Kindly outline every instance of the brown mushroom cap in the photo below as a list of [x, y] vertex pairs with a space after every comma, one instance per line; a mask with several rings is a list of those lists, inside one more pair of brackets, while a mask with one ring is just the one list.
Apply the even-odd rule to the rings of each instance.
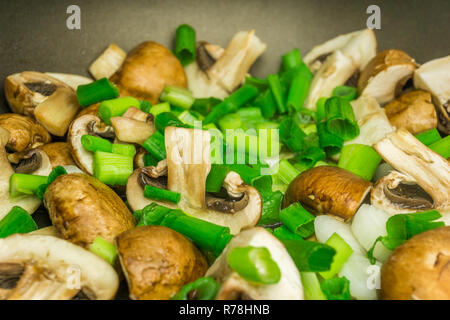
[[359, 207], [372, 187], [372, 183], [365, 180], [346, 170], [332, 166], [320, 166], [308, 170], [302, 173], [293, 180], [289, 186], [283, 200], [283, 207], [286, 207], [295, 202], [299, 202], [316, 213], [323, 213], [337, 216], [346, 220], [351, 218], [356, 212]]
[[16, 152], [22, 152], [29, 149], [38, 147], [51, 141], [51, 136], [45, 128], [29, 117], [18, 114], [10, 113], [0, 114], [0, 126], [9, 131], [10, 135], [8, 142], [6, 146], [9, 150]]
[[435, 108], [431, 100], [431, 94], [427, 92], [419, 90], [416, 90], [405, 93], [398, 98], [392, 101], [385, 106], [385, 112], [391, 123], [398, 128], [403, 128], [414, 134], [428, 130], [437, 127], [437, 117]]
[[198, 249], [186, 238], [174, 230], [161, 226], [142, 226], [125, 232], [119, 235], [116, 240], [120, 261], [128, 283], [131, 299], [142, 300], [170, 299], [184, 285], [204, 275], [208, 267], [205, 259]]
[[51, 164], [53, 168], [57, 166], [76, 165], [72, 156], [70, 144], [66, 142], [55, 142], [53, 143], [49, 143], [42, 146], [39, 148], [47, 154], [50, 160]]
[[390, 300], [407, 300], [411, 299], [428, 300], [450, 300], [450, 227], [448, 226], [424, 232], [413, 237], [400, 246], [395, 249], [383, 266], [381, 272], [381, 285], [380, 298]]
[[112, 243], [117, 235], [134, 227], [135, 223], [134, 218], [125, 204], [113, 190], [98, 180], [85, 174], [74, 173], [60, 176], [50, 184], [44, 197], [44, 202], [53, 224], [58, 230], [63, 238], [83, 247], [88, 248], [97, 236]]
[[391, 49], [389, 50], [381, 51], [368, 63], [361, 73], [358, 82], [358, 90], [360, 94], [367, 94], [373, 96], [381, 104], [388, 102], [398, 96], [406, 83], [413, 75], [414, 71], [417, 67], [417, 64], [414, 59], [401, 50]]
[[172, 85], [182, 87], [187, 87], [186, 78], [183, 67], [177, 58], [165, 47], [155, 42], [148, 41], [142, 43], [130, 51], [120, 69], [110, 78], [119, 88], [121, 95], [126, 96], [132, 96], [139, 99], [144, 99], [156, 104], [163, 89], [167, 85]]

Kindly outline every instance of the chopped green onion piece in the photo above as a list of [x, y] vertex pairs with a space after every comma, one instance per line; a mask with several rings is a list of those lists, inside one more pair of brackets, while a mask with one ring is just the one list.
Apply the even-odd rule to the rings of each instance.
[[261, 112], [261, 109], [257, 107], [246, 107], [238, 110], [236, 113], [240, 115], [241, 120], [244, 124], [251, 123], [255, 124], [259, 122], [264, 121], [264, 119]]
[[301, 166], [303, 166], [307, 168], [312, 168], [318, 161], [325, 160], [326, 156], [325, 151], [320, 148], [316, 146], [312, 146], [307, 149], [300, 155], [298, 159]]
[[230, 168], [225, 165], [217, 164], [211, 164], [211, 169], [207, 177], [206, 182], [206, 192], [210, 192], [215, 193], [219, 192], [222, 187], [223, 182], [228, 173], [230, 172]]
[[335, 249], [326, 244], [311, 241], [303, 240], [297, 234], [292, 234], [300, 239], [292, 239], [292, 237], [287, 238], [285, 234], [281, 235], [274, 232], [274, 235], [283, 243], [295, 264], [299, 271], [308, 271], [317, 272], [329, 270], [333, 260], [333, 258], [336, 253]]
[[169, 102], [171, 105], [185, 109], [190, 109], [193, 104], [195, 99], [192, 94], [189, 90], [181, 87], [171, 86], [165, 86], [161, 94], [160, 99], [162, 101]]
[[281, 161], [280, 159], [278, 171], [276, 174], [284, 183], [288, 184], [298, 176], [300, 172], [291, 164], [289, 163], [287, 159], [282, 159]]
[[134, 145], [130, 144], [116, 144], [116, 143], [112, 145], [112, 149], [111, 152], [117, 154], [126, 155], [124, 156], [134, 157], [136, 153], [136, 149]]
[[119, 97], [119, 91], [117, 87], [106, 78], [102, 78], [89, 84], [80, 85], [77, 87], [76, 94], [79, 104], [84, 107], [94, 104], [101, 101], [112, 99]]
[[258, 94], [258, 89], [252, 85], [246, 84], [241, 87], [233, 93], [221, 103], [217, 104], [205, 118], [202, 124], [216, 123], [222, 117], [227, 114], [237, 111], [241, 107], [255, 98]]
[[267, 89], [262, 93], [254, 100], [253, 104], [261, 109], [261, 112], [264, 118], [272, 118], [275, 114], [277, 110], [275, 101], [271, 90]]
[[169, 126], [180, 127], [190, 127], [187, 125], [179, 120], [177, 116], [170, 112], [164, 112], [159, 114], [155, 117], [154, 122], [155, 127], [160, 133], [164, 134], [165, 130], [165, 128]]
[[140, 108], [143, 112], [150, 113], [151, 107], [152, 109], [152, 105], [149, 101], [145, 100], [141, 100], [140, 103]]
[[353, 87], [342, 85], [343, 86], [338, 86], [333, 90], [332, 95], [346, 100], [349, 101], [356, 99], [357, 95], [357, 89], [354, 87]]
[[288, 71], [295, 68], [299, 67], [302, 62], [301, 56], [300, 52], [298, 48], [295, 48], [286, 54], [282, 55], [281, 60], [282, 58], [282, 66], [284, 71]]
[[291, 231], [286, 225], [282, 224], [282, 225], [278, 227], [273, 229], [273, 235], [279, 239], [282, 240], [303, 240], [303, 238], [299, 235]]
[[276, 74], [272, 74], [266, 77], [269, 84], [270, 89], [272, 93], [279, 113], [282, 114], [288, 111], [287, 110], [285, 103], [285, 99], [279, 76]]
[[415, 136], [419, 141], [428, 146], [433, 143], [440, 140], [442, 138], [441, 137], [438, 130], [435, 128], [428, 130], [427, 131], [416, 134]]
[[155, 131], [142, 145], [142, 147], [148, 151], [157, 161], [160, 161], [166, 158], [165, 140], [163, 134], [162, 135], [159, 131]]
[[283, 193], [279, 191], [272, 191], [271, 190], [269, 194], [265, 194], [259, 190], [262, 198], [262, 212], [261, 217], [257, 225], [267, 225], [274, 224], [279, 222], [279, 215], [281, 206], [281, 202], [283, 198]]
[[43, 198], [48, 186], [59, 176], [64, 174], [68, 174], [65, 168], [61, 166], [56, 166], [50, 173], [47, 179], [47, 183], [43, 184], [39, 186], [36, 192], [36, 196], [40, 199], [43, 200]]
[[196, 56], [196, 32], [191, 26], [186, 24], [181, 24], [176, 30], [175, 43], [175, 47], [174, 54], [179, 60], [183, 66], [185, 66], [194, 61]]
[[319, 122], [321, 123], [317, 123], [317, 135], [318, 133], [320, 147], [323, 149], [328, 156], [331, 156], [336, 154], [339, 153], [343, 145], [343, 139], [340, 137], [329, 132], [328, 130], [325, 122]]
[[450, 156], [450, 136], [446, 136], [446, 137], [439, 140], [433, 143], [428, 146], [429, 148], [442, 156], [443, 158], [448, 159]]
[[322, 293], [321, 285], [315, 272], [301, 272], [301, 279], [303, 287], [304, 294], [306, 300], [327, 300], [327, 299], [323, 292]]
[[231, 114], [227, 114], [218, 120], [218, 125], [223, 132], [226, 132], [227, 129], [237, 129], [242, 127], [242, 123], [240, 115], [237, 113], [229, 113]]
[[328, 98], [324, 97], [322, 97], [318, 99], [316, 103], [316, 122], [318, 123], [323, 121], [326, 117], [325, 104]]
[[311, 81], [313, 78], [313, 74], [309, 69], [303, 61], [297, 68], [291, 69], [287, 71], [282, 71], [280, 74], [280, 81], [282, 85], [282, 87], [289, 87], [291, 83], [293, 78], [300, 73], [305, 74]]
[[360, 144], [348, 144], [342, 148], [338, 165], [339, 167], [347, 170], [357, 175], [366, 180], [370, 181], [382, 159], [379, 155], [371, 146]]
[[158, 164], [158, 160], [149, 153], [146, 153], [144, 156], [144, 165], [145, 167], [152, 166], [156, 166]]
[[19, 197], [25, 195], [35, 195], [38, 189], [41, 185], [46, 184], [48, 180], [47, 176], [34, 175], [30, 174], [15, 173], [10, 176], [9, 187], [9, 192], [11, 198]]
[[324, 293], [328, 300], [351, 300], [350, 289], [350, 281], [344, 277], [339, 278], [334, 278], [322, 281], [320, 285], [322, 292]]
[[380, 240], [387, 249], [393, 250], [409, 239], [418, 234], [423, 232], [444, 226], [446, 224], [441, 221], [433, 221], [442, 217], [438, 211], [434, 210], [409, 214], [397, 214], [389, 218], [386, 223], [386, 227], [387, 235], [378, 237], [369, 251], [368, 250], [367, 256], [372, 264], [375, 264], [375, 259], [373, 256], [373, 252], [376, 245]]
[[330, 97], [325, 103], [326, 122], [327, 128], [329, 132], [340, 137], [345, 141], [350, 140], [354, 138], [359, 135], [359, 127], [355, 118], [352, 106], [348, 101], [341, 98], [335, 97]]
[[181, 194], [180, 193], [160, 188], [155, 187], [150, 185], [146, 185], [144, 189], [144, 196], [147, 198], [155, 200], [166, 201], [174, 203], [178, 203], [179, 202], [181, 198]]
[[265, 284], [274, 284], [279, 282], [281, 278], [281, 272], [277, 263], [273, 260], [269, 250], [264, 247], [256, 247], [249, 246], [245, 247], [236, 247], [231, 250], [227, 257], [227, 261], [230, 267], [242, 277], [251, 282]]
[[302, 130], [295, 122], [292, 118], [287, 117], [279, 124], [279, 136], [281, 141], [293, 152], [298, 152], [302, 150], [303, 143], [303, 139], [306, 135]]
[[249, 76], [247, 76], [245, 80], [245, 84], [249, 84], [254, 86], [254, 87], [258, 88], [259, 91], [262, 92], [268, 89], [268, 83], [266, 79], [262, 79]]
[[85, 149], [92, 152], [100, 151], [107, 152], [112, 152], [112, 147], [113, 149], [112, 143], [106, 139], [100, 137], [84, 134], [81, 138], [81, 143], [84, 149]]
[[292, 204], [288, 207], [280, 211], [280, 219], [283, 224], [292, 232], [297, 234], [304, 238], [309, 237], [314, 234], [314, 222], [315, 216], [310, 213], [302, 207], [300, 203], [297, 202]]
[[171, 112], [171, 108], [169, 103], [168, 102], [164, 102], [152, 106], [149, 111], [149, 113], [153, 114], [155, 117], [161, 113], [166, 112]]
[[344, 264], [353, 253], [353, 249], [336, 233], [331, 234], [333, 235], [324, 243], [335, 249], [336, 253], [333, 259], [333, 262], [329, 270], [320, 272], [320, 275], [325, 279], [330, 279], [338, 274]]
[[232, 238], [229, 228], [217, 225], [204, 220], [198, 219], [190, 216], [179, 210], [170, 210], [165, 216], [161, 222], [160, 225], [170, 228], [180, 233], [189, 238], [201, 249], [211, 251], [216, 257], [220, 254], [228, 243]]
[[109, 153], [100, 151], [96, 151], [94, 155], [94, 175], [97, 179], [106, 184], [111, 185], [126, 185], [127, 181], [129, 177], [133, 172], [133, 157], [126, 156], [119, 154]]
[[310, 81], [309, 77], [303, 73], [298, 73], [292, 80], [289, 90], [287, 100], [287, 106], [295, 109], [296, 110], [300, 110], [301, 106], [302, 107], [307, 96], [309, 91]]
[[171, 299], [174, 300], [191, 300], [189, 295], [191, 292], [195, 292], [194, 300], [214, 300], [215, 297], [218, 291], [220, 286], [218, 282], [211, 277], [201, 277], [194, 281], [183, 286]]
[[8, 214], [3, 217], [0, 221], [0, 238], [5, 238], [13, 234], [22, 233], [22, 234], [31, 232], [37, 230], [37, 225], [29, 213], [22, 208], [18, 206], [14, 206], [9, 212]]
[[194, 126], [195, 122], [200, 120], [194, 116], [190, 111], [186, 110], [185, 110], [178, 116], [179, 120], [180, 120], [184, 123], [191, 126]]
[[158, 203], [152, 202], [151, 204], [146, 206], [142, 209], [140, 214], [139, 214], [135, 212], [135, 216], [140, 215], [141, 216], [137, 218], [138, 223], [142, 224], [143, 225], [157, 225], [161, 224], [161, 223], [165, 217], [172, 209], [156, 204]]
[[102, 101], [100, 105], [98, 111], [98, 115], [102, 120], [105, 123], [109, 125], [111, 124], [110, 118], [114, 117], [121, 116], [131, 107], [140, 108], [140, 102], [136, 99], [132, 97], [122, 97], [115, 99]]
[[114, 265], [117, 255], [117, 250], [116, 246], [103, 239], [100, 237], [96, 237], [92, 244], [90, 245], [89, 250], [93, 253], [97, 255], [105, 260], [112, 265]]
[[204, 116], [207, 116], [210, 112], [212, 108], [221, 102], [223, 102], [221, 100], [213, 97], [209, 97], [211, 98], [203, 98], [195, 99], [194, 103], [190, 109], [199, 113]]
[[280, 125], [280, 123], [272, 121], [263, 121], [256, 124], [256, 128], [257, 130], [274, 129], [278, 129]]

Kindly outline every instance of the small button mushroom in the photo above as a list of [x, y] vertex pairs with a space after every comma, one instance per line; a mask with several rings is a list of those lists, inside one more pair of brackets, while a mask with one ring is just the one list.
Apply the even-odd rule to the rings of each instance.
[[127, 280], [131, 299], [138, 300], [158, 300], [169, 299], [186, 284], [204, 275], [207, 269], [207, 264], [205, 259], [198, 249], [186, 238], [174, 230], [161, 226], [141, 226], [120, 234], [116, 239], [119, 259]]
[[164, 87], [170, 85], [182, 87], [186, 87], [186, 77], [182, 65], [174, 55], [165, 47], [155, 42], [147, 41], [139, 45], [129, 52], [121, 68], [109, 79], [117, 85], [122, 96], [132, 96], [139, 99], [144, 99], [156, 104]]
[[345, 220], [351, 219], [358, 209], [371, 189], [373, 184], [348, 171], [334, 166], [320, 166], [308, 170], [302, 173], [292, 181], [287, 190], [283, 200], [283, 207], [286, 207], [295, 202], [299, 202], [316, 213], [321, 213], [333, 215], [341, 218]]
[[366, 94], [372, 96], [381, 104], [383, 104], [390, 101], [399, 95], [407, 81], [412, 77], [415, 70], [418, 66], [414, 59], [404, 52], [400, 50], [390, 49], [378, 53], [367, 65], [361, 73], [358, 83], [358, 90], [361, 95]]
[[64, 300], [82, 298], [105, 300], [113, 299], [118, 288], [119, 282], [116, 272], [106, 261], [92, 253], [57, 237], [44, 235], [13, 235], [0, 240], [0, 300]]
[[429, 92], [432, 94], [434, 103], [437, 107], [439, 120], [438, 123], [438, 128], [447, 135], [450, 134], [450, 55], [448, 56], [430, 61], [424, 64], [414, 72], [414, 77], [413, 79], [415, 88], [424, 90]]
[[[264, 300], [303, 300], [304, 298], [302, 283], [299, 272], [283, 244], [264, 228], [254, 227], [249, 229], [242, 231], [231, 240], [218, 258], [214, 262], [208, 270], [205, 276], [210, 276], [216, 279], [221, 285], [216, 297], [219, 300], [234, 300], [241, 299]], [[278, 283], [272, 284], [257, 284], [246, 280], [230, 268], [227, 261], [228, 254], [236, 247], [247, 247], [245, 246], [260, 247], [264, 247], [268, 249], [273, 260], [278, 266], [281, 272], [281, 277]]]
[[14, 74], [7, 77], [5, 81], [5, 96], [12, 110], [16, 113], [23, 114], [34, 118], [52, 134], [58, 136], [64, 136], [71, 122], [80, 109], [74, 90], [66, 84], [50, 76], [43, 73], [25, 71], [25, 72]]
[[395, 249], [388, 259], [383, 265], [381, 271], [381, 283], [380, 298], [387, 300], [450, 300], [450, 227], [447, 226], [427, 231], [419, 234], [406, 241], [405, 243]]
[[104, 124], [97, 115], [86, 114], [74, 120], [69, 128], [67, 140], [70, 146], [72, 155], [75, 162], [83, 171], [93, 176], [93, 162], [94, 154], [83, 147], [81, 143], [81, 137], [84, 135], [93, 135], [108, 139], [114, 139], [115, 135], [113, 127]]
[[50, 160], [52, 167], [53, 168], [57, 166], [61, 166], [76, 165], [72, 156], [70, 144], [66, 142], [55, 142], [53, 143], [49, 143], [42, 146], [39, 148], [47, 154]]
[[96, 237], [100, 237], [105, 240], [112, 243], [117, 235], [134, 227], [135, 223], [134, 218], [125, 204], [117, 194], [110, 188], [93, 177], [84, 174], [74, 173], [60, 176], [50, 184], [44, 196], [44, 203], [48, 211], [53, 224], [64, 239], [66, 239], [85, 248], [89, 248]]
[[414, 134], [422, 132], [437, 127], [437, 117], [435, 108], [431, 100], [431, 94], [427, 92], [419, 90], [416, 90], [405, 93], [398, 98], [388, 103], [385, 107], [386, 114], [392, 124], [398, 128], [403, 128]]
[[[41, 204], [40, 199], [34, 196], [26, 196], [18, 198], [10, 198], [9, 188], [11, 175], [15, 172], [8, 158], [5, 148], [6, 144], [8, 143], [10, 134], [8, 130], [4, 129], [0, 125], [0, 168], [1, 166], [0, 175], [0, 220], [15, 206], [19, 206], [31, 214], [37, 210]], [[50, 161], [45, 153], [37, 149], [33, 149], [27, 152], [30, 158], [34, 158], [33, 162], [41, 160], [40, 166], [35, 166], [36, 163], [33, 164], [34, 171], [28, 172], [29, 173], [44, 175], [48, 175], [51, 171]], [[21, 166], [19, 161], [17, 166]], [[24, 164], [26, 164], [26, 160]]]
[[450, 204], [449, 192], [450, 188], [450, 167], [449, 162], [417, 140], [412, 134], [404, 129], [399, 129], [373, 145], [374, 148], [386, 162], [399, 172], [393, 172], [379, 180], [372, 191], [371, 200], [374, 205], [379, 207], [392, 214], [423, 209], [431, 208], [439, 210], [450, 210]]

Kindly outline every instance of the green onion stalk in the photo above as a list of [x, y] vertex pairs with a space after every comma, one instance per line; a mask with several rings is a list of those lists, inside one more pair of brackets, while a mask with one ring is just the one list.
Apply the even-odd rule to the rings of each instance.
[[88, 84], [82, 85], [77, 86], [76, 94], [79, 104], [84, 107], [94, 104], [101, 101], [113, 99], [119, 97], [119, 91], [117, 87], [106, 78], [103, 78]]
[[339, 161], [338, 166], [351, 172], [357, 175], [366, 180], [370, 181], [382, 159], [379, 155], [371, 146], [360, 144], [348, 144], [343, 147], [341, 152]]

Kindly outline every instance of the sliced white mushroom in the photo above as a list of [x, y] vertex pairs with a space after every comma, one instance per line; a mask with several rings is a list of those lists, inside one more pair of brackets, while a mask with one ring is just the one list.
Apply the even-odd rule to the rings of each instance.
[[382, 156], [385, 161], [399, 172], [393, 172], [379, 180], [372, 190], [371, 198], [372, 204], [381, 208], [390, 213], [396, 213], [425, 210], [429, 209], [446, 210], [450, 209], [450, 199], [449, 195], [450, 185], [450, 166], [448, 161], [427, 147], [419, 141], [410, 133], [404, 129], [399, 129], [374, 145], [375, 150]]
[[58, 136], [64, 136], [70, 124], [80, 109], [74, 90], [70, 86], [59, 80], [43, 73], [26, 71], [8, 76], [5, 81], [5, 96], [11, 108], [14, 112], [26, 115], [33, 117], [51, 133]]
[[108, 78], [111, 76], [120, 68], [126, 57], [126, 52], [112, 42], [105, 50], [89, 67], [89, 71], [93, 77], [97, 80], [105, 77]]
[[414, 72], [418, 65], [412, 57], [400, 50], [391, 49], [380, 52], [369, 62], [361, 73], [358, 83], [358, 90], [360, 94], [366, 94], [373, 97], [381, 104], [383, 104], [390, 101], [399, 95], [407, 81], [412, 77]]
[[431, 93], [435, 104], [438, 108], [439, 114], [439, 118], [438, 125], [439, 129], [448, 134], [450, 134], [450, 54], [449, 56], [433, 60], [430, 61], [424, 64], [414, 72], [414, 86], [418, 89], [422, 89]]
[[[221, 285], [218, 293], [215, 299], [224, 300], [231, 300], [243, 298], [257, 300], [304, 300], [304, 295], [300, 275], [296, 267], [289, 254], [281, 242], [265, 229], [259, 227], [255, 227], [250, 229], [242, 231], [232, 239], [224, 250], [207, 271], [205, 276], [210, 276], [215, 278]], [[281, 272], [281, 280], [277, 283], [268, 285], [251, 283], [243, 278], [231, 269], [227, 262], [228, 255], [234, 248], [243, 246], [264, 247], [268, 249], [274, 262], [276, 262]]]
[[86, 250], [69, 242], [53, 236], [37, 235], [14, 235], [0, 240], [0, 298], [12, 300], [63, 300], [75, 298], [83, 298], [104, 300], [114, 298], [119, 283], [117, 274], [111, 265], [101, 258]]
[[[25, 196], [17, 198], [11, 198], [9, 192], [9, 183], [11, 175], [15, 172], [8, 159], [5, 147], [9, 139], [9, 132], [1, 127], [0, 128], [0, 168], [1, 166], [0, 175], [0, 220], [15, 206], [19, 206], [31, 214], [37, 210], [41, 204], [41, 200], [34, 196]], [[42, 162], [34, 171], [29, 173], [44, 175], [48, 175], [51, 171], [51, 166], [50, 161], [44, 152], [40, 150], [35, 152], [40, 155], [39, 156]]]
[[148, 121], [141, 121], [123, 116], [121, 117], [114, 117], [110, 118], [111, 124], [114, 129], [115, 134], [117, 139], [122, 142], [142, 144], [146, 140], [155, 132], [155, 128], [152, 120]]
[[61, 81], [65, 83], [69, 86], [74, 90], [76, 91], [79, 85], [82, 85], [92, 83], [93, 81], [92, 79], [84, 76], [73, 74], [57, 73], [47, 72], [44, 74], [46, 74]]

